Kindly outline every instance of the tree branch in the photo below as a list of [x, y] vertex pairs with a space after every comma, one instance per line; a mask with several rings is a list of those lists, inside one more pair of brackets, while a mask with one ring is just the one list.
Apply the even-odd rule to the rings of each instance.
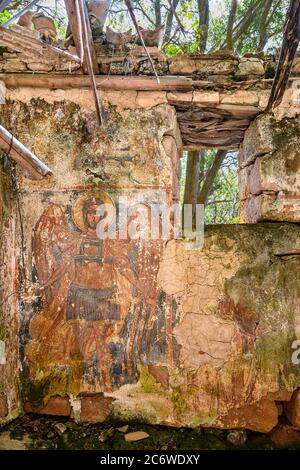
[[273, 2], [273, 0], [265, 0], [265, 4], [262, 13], [260, 21], [259, 30], [259, 40], [257, 49], [257, 53], [263, 51], [268, 39], [267, 32], [268, 23], [267, 22], [269, 13], [271, 9]]
[[234, 46], [233, 41], [233, 30], [234, 22], [236, 17], [238, 2], [237, 0], [232, 0], [228, 19], [227, 28], [226, 43], [226, 47], [229, 51], [233, 51]]
[[197, 204], [197, 196], [199, 184], [200, 164], [200, 151], [189, 151], [188, 154], [187, 159], [186, 174], [185, 183], [184, 200], [184, 204]]
[[281, 103], [286, 87], [300, 40], [300, 0], [291, 0], [291, 2], [287, 14], [284, 29], [284, 37], [279, 61], [268, 105], [267, 104], [266, 112], [270, 111], [273, 107], [277, 106]]
[[174, 16], [175, 17], [178, 24], [179, 28], [184, 35], [185, 36], [186, 36], [186, 32], [176, 11], [176, 8], [179, 2], [177, 2], [176, 7], [173, 5], [171, 0], [168, 0], [168, 2], [170, 6], [172, 12]]
[[198, 5], [199, 21], [200, 42], [200, 46], [199, 48], [201, 53], [204, 53], [206, 49], [207, 43], [209, 24], [209, 0], [197, 0]]
[[173, 25], [174, 11], [176, 11], [177, 5], [178, 7], [179, 0], [173, 0], [172, 7], [169, 11], [167, 16], [166, 23], [166, 28], [165, 32], [164, 43], [169, 41], [171, 36], [172, 28]]
[[227, 150], [218, 150], [217, 152], [214, 160], [211, 167], [207, 173], [201, 189], [198, 195], [198, 204], [206, 204], [209, 194], [211, 188], [219, 170], [221, 167], [222, 163], [228, 152]]

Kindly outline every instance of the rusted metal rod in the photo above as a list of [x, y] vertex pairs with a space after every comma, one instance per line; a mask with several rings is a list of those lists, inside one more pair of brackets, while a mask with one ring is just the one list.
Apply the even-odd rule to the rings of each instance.
[[50, 169], [41, 161], [27, 148], [13, 136], [10, 132], [0, 125], [0, 149], [4, 152], [11, 158], [22, 166], [26, 171], [31, 179], [40, 180], [47, 176], [50, 176], [52, 173]]
[[133, 6], [131, 0], [124, 0], [136, 30], [139, 38], [143, 47], [148, 58], [155, 76], [158, 84], [160, 83], [160, 79], [158, 75], [152, 58], [146, 46], [141, 32], [135, 15]]

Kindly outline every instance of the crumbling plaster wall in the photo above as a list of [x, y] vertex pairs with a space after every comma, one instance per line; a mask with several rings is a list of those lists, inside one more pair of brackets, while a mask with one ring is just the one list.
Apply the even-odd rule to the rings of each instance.
[[19, 298], [20, 292], [19, 277], [22, 266], [20, 251], [21, 246], [20, 229], [17, 206], [18, 206], [15, 192], [10, 177], [15, 171], [4, 156], [0, 153], [0, 277], [1, 281], [0, 286], [0, 394], [0, 423], [5, 422], [17, 416], [21, 412], [19, 386]]
[[[18, 168], [17, 177], [24, 244], [22, 248], [25, 270], [21, 279], [20, 305], [15, 304], [9, 309], [15, 323], [20, 318], [22, 390], [25, 409], [56, 414], [73, 415], [76, 419], [102, 421], [110, 415], [116, 418], [179, 426], [243, 427], [267, 432], [277, 424], [281, 402], [288, 402], [300, 383], [300, 368], [292, 362], [292, 344], [299, 334], [299, 257], [281, 258], [276, 255], [300, 244], [300, 228], [291, 224], [207, 227], [204, 250], [189, 251], [185, 241], [170, 241], [162, 246], [135, 247], [143, 256], [136, 267], [139, 277], [146, 281], [148, 294], [156, 303], [147, 305], [130, 283], [121, 276], [117, 252], [113, 264], [117, 275], [122, 320], [66, 320], [64, 306], [72, 272], [69, 268], [69, 242], [83, 237], [72, 221], [72, 208], [79, 197], [90, 191], [101, 190], [114, 197], [124, 193], [133, 201], [141, 191], [152, 202], [160, 199], [163, 190], [168, 203], [177, 199], [176, 177], [180, 142], [174, 109], [167, 104], [150, 101], [142, 108], [122, 103], [110, 102], [104, 96], [106, 128], [97, 130], [91, 101], [80, 96], [65, 101], [69, 96], [49, 91], [47, 99], [34, 99], [28, 90], [16, 90], [2, 110], [0, 122], [11, 130], [53, 170], [53, 176], [41, 182], [32, 182]], [[59, 302], [39, 291], [38, 265], [43, 256], [42, 268], [52, 254], [57, 263], [65, 268], [65, 277], [59, 279], [53, 287]], [[132, 246], [115, 244], [121, 253], [133, 264]], [[7, 258], [21, 247], [19, 240], [12, 249], [5, 249]], [[147, 324], [147, 315], [153, 318]]]

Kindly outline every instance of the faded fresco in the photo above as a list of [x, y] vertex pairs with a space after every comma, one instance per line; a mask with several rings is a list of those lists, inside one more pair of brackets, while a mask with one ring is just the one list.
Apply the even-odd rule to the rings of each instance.
[[[33, 239], [34, 266], [38, 281], [37, 291], [42, 302], [42, 308], [32, 319], [30, 325], [30, 341], [26, 348], [26, 359], [29, 365], [30, 377], [34, 380], [41, 376], [46, 376], [64, 368], [74, 375], [81, 371], [80, 387], [93, 391], [110, 391], [126, 383], [133, 383], [138, 381], [138, 364], [164, 364], [170, 356], [171, 347], [167, 340], [169, 329], [167, 316], [168, 303], [165, 294], [157, 289], [157, 276], [162, 246], [162, 241], [99, 239], [96, 232], [97, 225], [101, 220], [101, 215], [97, 215], [97, 209], [102, 204], [113, 209], [113, 200], [103, 191], [90, 191], [80, 195], [71, 206], [71, 218], [62, 205], [51, 204], [44, 210], [34, 230]], [[109, 214], [104, 214], [105, 218], [109, 219]]]
[[[300, 232], [297, 224], [276, 224], [232, 225], [205, 227], [204, 249], [190, 250], [190, 244], [183, 240], [99, 239], [96, 227], [103, 220], [97, 211], [102, 202], [118, 207], [120, 195], [127, 195], [131, 205], [141, 197], [145, 206], [166, 201], [168, 208], [179, 197], [178, 172], [181, 143], [177, 138], [176, 113], [170, 105], [162, 104], [141, 109], [120, 107], [120, 92], [110, 92], [110, 99], [115, 101], [107, 109], [107, 128], [95, 131], [92, 118], [73, 102], [59, 101], [55, 90], [47, 91], [53, 103], [44, 100], [27, 102], [11, 101], [0, 118], [7, 128], [18, 128], [18, 138], [51, 167], [54, 176], [42, 182], [31, 182], [21, 172], [17, 173], [19, 195], [4, 233], [0, 255], [6, 260], [0, 267], [4, 282], [0, 294], [10, 298], [5, 307], [2, 335], [6, 341], [7, 364], [0, 367], [5, 387], [0, 399], [0, 414], [8, 420], [12, 409], [18, 414], [23, 403], [25, 412], [34, 411], [75, 418], [82, 421], [102, 421], [109, 416], [123, 422], [137, 421], [172, 426], [244, 428], [267, 433], [278, 423], [279, 415], [300, 385], [300, 366], [292, 362], [292, 346], [300, 331], [299, 288], [299, 256], [283, 257], [277, 255], [300, 247]], [[20, 402], [15, 392], [19, 373], [21, 373]], [[126, 101], [131, 96], [133, 107], [138, 97], [126, 93]], [[15, 337], [19, 337], [20, 347], [16, 347]], [[118, 229], [125, 226], [124, 221], [119, 221]], [[256, 146], [247, 146], [246, 153]]]

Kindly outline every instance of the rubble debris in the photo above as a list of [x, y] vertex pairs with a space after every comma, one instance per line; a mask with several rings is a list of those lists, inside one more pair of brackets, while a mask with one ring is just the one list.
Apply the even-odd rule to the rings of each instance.
[[134, 442], [146, 439], [150, 437], [149, 434], [143, 431], [135, 431], [137, 432], [132, 432], [124, 435], [126, 441], [129, 442]]

